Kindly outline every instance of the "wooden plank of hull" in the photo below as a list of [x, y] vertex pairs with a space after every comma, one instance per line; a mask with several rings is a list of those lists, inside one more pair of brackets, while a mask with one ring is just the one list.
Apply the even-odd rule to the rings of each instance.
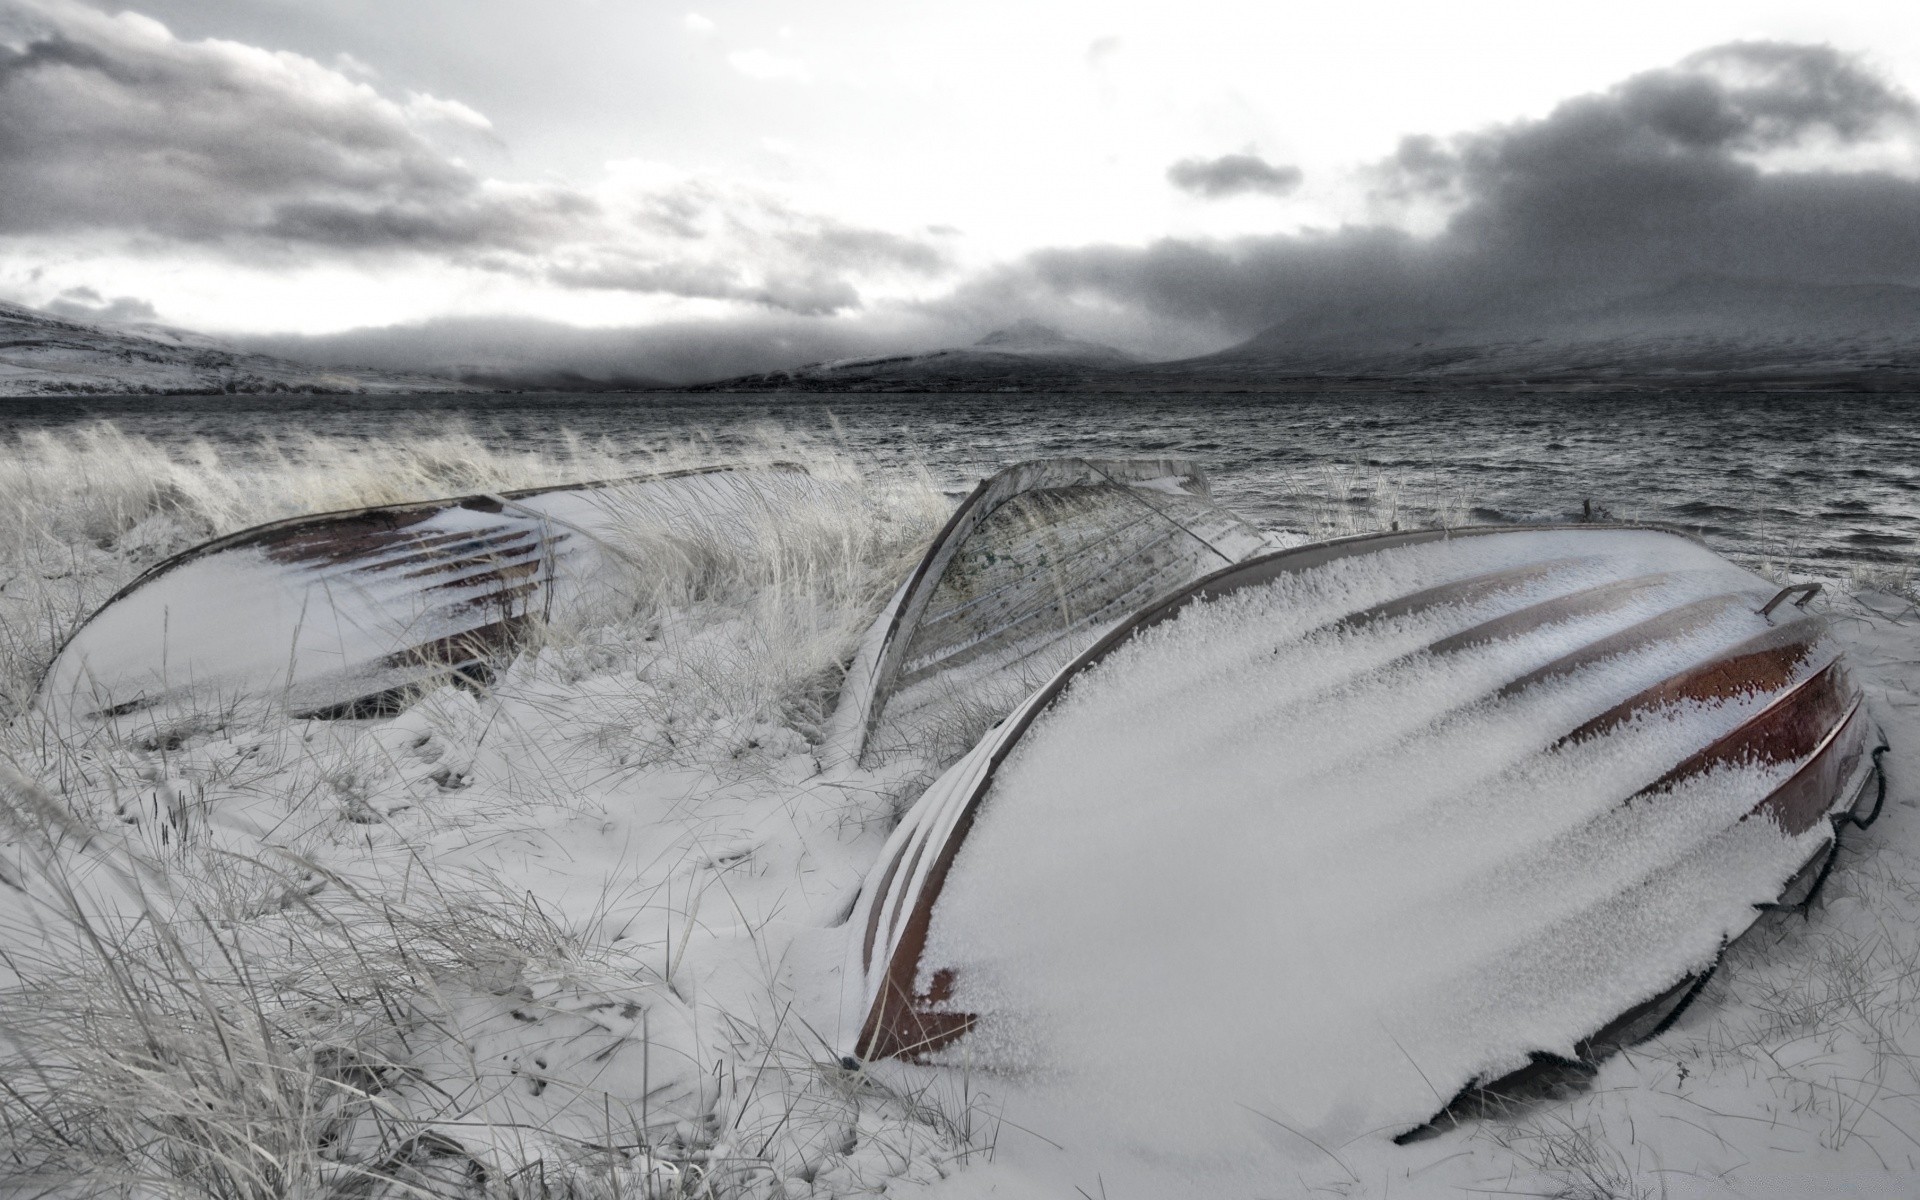
[[[1354, 539], [1285, 551], [1217, 572], [1135, 616], [1058, 673], [950, 773], [969, 776], [950, 788], [938, 781], [923, 803], [940, 809], [922, 819], [919, 805], [896, 837], [902, 839], [861, 899], [856, 947], [847, 974], [864, 990], [857, 1027], [844, 1048], [851, 1058], [919, 1057], [960, 1037], [978, 1022], [977, 1014], [952, 1009], [953, 973], [921, 962], [937, 903], [997, 769], [1035, 719], [1085, 670], [1138, 633], [1175, 617], [1186, 606], [1354, 555], [1421, 546], [1435, 541], [1540, 530], [1496, 528]], [[1767, 695], [1774, 699], [1620, 803], [1643, 801], [1720, 767], [1800, 763], [1793, 775], [1747, 814], [1765, 816], [1787, 835], [1803, 833], [1845, 806], [1845, 786], [1859, 774], [1867, 726], [1856, 687], [1820, 643], [1824, 627], [1817, 618], [1797, 617], [1719, 650], [1707, 648], [1701, 661], [1621, 701], [1541, 749], [1542, 754], [1620, 728], [1637, 716], [1671, 706]], [[1752, 622], [1767, 585], [1758, 580], [1635, 619], [1527, 670], [1482, 699], [1511, 700], [1534, 688], [1624, 656], [1693, 643], [1732, 620]], [[1670, 575], [1658, 572], [1583, 588], [1480, 622], [1428, 645], [1429, 652], [1456, 654], [1584, 620], [1604, 620], [1659, 595]], [[1375, 605], [1324, 628], [1362, 628], [1392, 616], [1510, 596], [1547, 582], [1565, 558], [1444, 583]], [[1666, 997], [1656, 996], [1590, 1035], [1590, 1048], [1641, 1027]]]
[[1657, 573], [1611, 582], [1550, 599], [1498, 617], [1432, 643], [1427, 652], [1437, 655], [1455, 654], [1493, 642], [1518, 638], [1551, 625], [1618, 610], [1664, 585], [1673, 577], [1667, 573]]
[[[388, 707], [411, 689], [452, 675], [476, 680], [513, 655], [532, 626], [551, 614], [557, 587], [592, 572], [599, 537], [578, 521], [613, 525], [634, 512], [708, 517], [758, 502], [778, 503], [775, 491], [813, 487], [804, 470], [789, 463], [763, 469], [711, 468], [308, 515], [257, 526], [201, 544], [153, 567], [111, 598], [70, 636], [41, 679], [38, 702], [68, 719], [113, 720], [171, 700], [220, 705], [242, 695], [280, 692], [291, 712], [358, 716]], [[172, 646], [197, 609], [229, 622], [213, 645]], [[323, 665], [296, 667], [296, 651]], [[262, 642], [253, 660], [244, 646], [249, 637]], [[337, 628], [337, 644], [319, 644]]]
[[1642, 713], [1680, 703], [1710, 703], [1760, 691], [1774, 691], [1786, 687], [1808, 661], [1825, 629], [1822, 623], [1812, 619], [1805, 619], [1760, 634], [1736, 647], [1651, 686], [1588, 721], [1566, 735], [1559, 744], [1581, 740], [1615, 729]]
[[1529, 564], [1438, 585], [1377, 605], [1342, 618], [1326, 627], [1330, 629], [1362, 629], [1378, 621], [1419, 614], [1444, 605], [1466, 605], [1496, 597], [1544, 581], [1560, 571], [1588, 560], [1563, 557], [1541, 563]]
[[1495, 694], [1497, 698], [1508, 698], [1539, 684], [1569, 676], [1611, 658], [1643, 650], [1665, 641], [1671, 641], [1704, 628], [1746, 598], [1736, 593], [1706, 598], [1659, 614], [1618, 633], [1605, 637], [1560, 657], [1506, 684]]

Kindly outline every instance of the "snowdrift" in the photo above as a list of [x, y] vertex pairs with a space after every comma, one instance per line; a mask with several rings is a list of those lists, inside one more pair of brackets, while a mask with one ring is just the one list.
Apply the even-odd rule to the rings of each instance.
[[903, 749], [921, 752], [947, 728], [996, 721], [1057, 669], [1143, 605], [1267, 547], [1266, 538], [1210, 499], [1204, 476], [1194, 464], [1180, 459], [1099, 460], [1060, 458], [1022, 462], [982, 481], [961, 504], [888, 608], [879, 616], [848, 673], [830, 740], [832, 757], [863, 762]]
[[828, 487], [796, 466], [753, 469], [707, 469], [302, 516], [262, 525], [202, 544], [155, 565], [101, 607], [63, 646], [41, 681], [36, 702], [54, 717], [81, 727], [135, 715], [191, 725], [197, 717], [223, 718], [237, 705], [260, 703], [297, 716], [347, 716], [394, 710], [398, 698], [447, 677], [483, 678], [510, 660], [534, 625], [590, 601], [607, 556], [622, 557], [621, 536], [636, 526], [685, 530], [700, 537], [749, 537], [754, 522], [777, 520], [782, 511]]
[[1878, 739], [1824, 622], [1794, 607], [1795, 596], [1678, 535], [1648, 528], [1483, 528], [1377, 535], [1283, 551], [1222, 570], [1135, 615], [1055, 675], [927, 790], [889, 840], [850, 919], [839, 1048], [851, 1061], [898, 1055], [1053, 1080], [1124, 1127], [1134, 1106], [1167, 1112], [1166, 1087], [1191, 1086], [1312, 1137], [1402, 1132], [1544, 1062], [1585, 1061], [1660, 1028], [1764, 906], [1812, 882], [1873, 770]]

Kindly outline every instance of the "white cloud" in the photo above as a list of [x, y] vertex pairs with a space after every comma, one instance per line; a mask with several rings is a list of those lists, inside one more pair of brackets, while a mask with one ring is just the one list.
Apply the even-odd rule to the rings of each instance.
[[689, 31], [697, 35], [705, 36], [714, 34], [717, 30], [716, 22], [698, 13], [690, 12], [683, 17], [683, 25]]
[[798, 60], [778, 55], [761, 48], [753, 48], [732, 53], [728, 57], [729, 64], [739, 73], [758, 80], [806, 83], [811, 82], [812, 76], [806, 65]]
[[491, 131], [492, 123], [486, 116], [460, 101], [442, 98], [419, 92], [408, 92], [404, 110], [410, 119], [425, 124], [444, 123], [479, 131]]
[[348, 52], [342, 51], [334, 56], [332, 66], [343, 75], [370, 81], [378, 78], [379, 72], [370, 65]]

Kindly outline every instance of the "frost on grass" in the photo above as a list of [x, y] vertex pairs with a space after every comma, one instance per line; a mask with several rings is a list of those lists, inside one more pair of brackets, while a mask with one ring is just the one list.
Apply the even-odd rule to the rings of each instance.
[[[543, 633], [485, 694], [442, 686], [390, 721], [230, 718], [121, 730], [76, 746], [19, 708], [5, 735], [5, 860], [0, 865], [0, 1066], [5, 1186], [187, 1196], [612, 1195], [756, 1196], [870, 1191], [892, 1180], [938, 1177], [974, 1152], [966, 1109], [933, 1092], [892, 1092], [833, 1063], [816, 1036], [825, 977], [838, 955], [837, 921], [912, 766], [825, 778], [812, 757], [818, 726], [853, 642], [945, 514], [947, 502], [913, 471], [877, 476], [825, 449], [773, 437], [760, 457], [806, 460], [833, 499], [715, 528], [627, 521], [622, 561], [587, 605]], [[155, 558], [203, 536], [292, 511], [385, 501], [409, 457], [447, 459], [395, 489], [438, 495], [684, 465], [700, 451], [580, 446], [566, 462], [499, 456], [458, 435], [403, 451], [310, 442], [229, 462], [205, 447], [168, 451], [100, 428], [65, 442], [41, 438], [0, 467], [31, 521], [6, 548], [8, 569], [38, 590], [9, 589], [7, 673], [16, 704], [65, 626]], [[80, 567], [64, 582], [35, 575], [57, 548]]]

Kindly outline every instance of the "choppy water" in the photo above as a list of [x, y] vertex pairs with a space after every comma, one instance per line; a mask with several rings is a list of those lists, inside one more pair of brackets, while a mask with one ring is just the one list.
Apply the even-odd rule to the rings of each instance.
[[1216, 497], [1257, 522], [1329, 534], [1383, 522], [1558, 520], [1579, 516], [1587, 502], [1615, 517], [1683, 526], [1739, 559], [1789, 561], [1801, 570], [1834, 576], [1856, 567], [1904, 567], [1920, 558], [1920, 396], [1448, 395], [1114, 397], [1034, 394], [745, 397], [657, 393], [642, 395], [96, 398], [0, 400], [0, 435], [104, 419], [157, 439], [251, 440], [264, 432], [386, 438], [460, 421], [488, 440], [523, 449], [558, 444], [564, 431], [643, 442], [707, 432], [724, 448], [764, 422], [843, 439], [851, 449], [904, 463], [921, 459], [942, 480], [958, 487], [1012, 459], [1058, 454], [1171, 454], [1192, 457], [1209, 470]]

